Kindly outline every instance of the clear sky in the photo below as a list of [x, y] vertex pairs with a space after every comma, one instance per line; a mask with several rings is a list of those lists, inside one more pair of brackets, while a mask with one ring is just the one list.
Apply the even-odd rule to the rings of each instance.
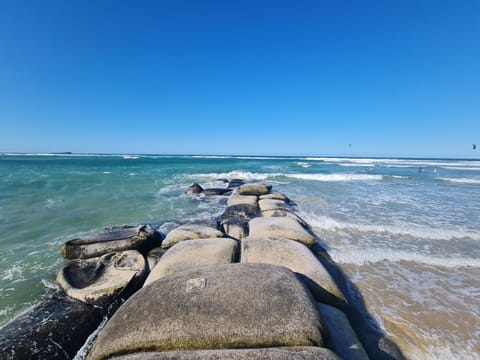
[[258, 0], [130, 1], [0, 0], [0, 152], [91, 152], [116, 153], [307, 155], [445, 157], [480, 157], [480, 149], [473, 150], [472, 143], [480, 144], [480, 1], [476, 0], [366, 0], [264, 1]]

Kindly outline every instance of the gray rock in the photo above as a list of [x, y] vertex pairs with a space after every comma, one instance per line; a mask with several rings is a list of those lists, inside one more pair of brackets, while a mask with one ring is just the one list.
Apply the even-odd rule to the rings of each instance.
[[308, 229], [309, 225], [298, 215], [294, 212], [287, 208], [282, 208], [284, 209], [279, 209], [262, 211], [262, 216], [265, 217], [289, 217], [299, 222], [303, 227]]
[[194, 183], [190, 185], [187, 190], [187, 194], [193, 195], [195, 194], [199, 194], [204, 192], [204, 190], [198, 183]]
[[229, 236], [235, 239], [240, 240], [248, 236], [249, 229], [248, 228], [248, 220], [239, 216], [235, 216], [227, 218], [221, 224], [223, 232]]
[[285, 194], [281, 193], [271, 193], [269, 194], [262, 195], [258, 198], [261, 199], [274, 199], [281, 200], [287, 203], [290, 201], [288, 197]]
[[327, 334], [326, 340], [328, 347], [345, 360], [369, 360], [369, 358], [347, 318], [345, 314], [335, 307], [320, 303], [317, 303], [318, 309]]
[[144, 352], [135, 354], [131, 354], [112, 358], [112, 360], [195, 360], [217, 360], [221, 359], [226, 360], [249, 360], [253, 359], [272, 360], [341, 360], [337, 355], [328, 349], [319, 347], [285, 347], [283, 348], [269, 348], [247, 349], [229, 349], [207, 350], [181, 351], [153, 352]]
[[227, 187], [230, 188], [237, 188], [244, 184], [245, 182], [244, 180], [240, 179], [231, 179], [229, 182]]
[[333, 279], [324, 267], [306, 246], [296, 241], [280, 238], [267, 238], [249, 237], [242, 240], [241, 263], [266, 263], [275, 265], [284, 266], [297, 273], [304, 275], [303, 279], [317, 300], [335, 305], [345, 305], [346, 300], [344, 296]]
[[159, 232], [149, 225], [140, 225], [138, 226], [131, 226], [115, 227], [107, 230], [99, 235], [91, 237], [71, 240], [62, 245], [61, 250], [62, 256], [67, 259], [84, 259], [101, 256], [108, 253], [129, 250], [137, 250], [142, 253], [146, 253], [151, 249], [160, 245], [163, 237]]
[[232, 189], [224, 188], [207, 188], [205, 189], [204, 190], [204, 194], [209, 196], [220, 195], [226, 195], [232, 191]]
[[194, 270], [177, 273], [154, 282], [138, 291], [116, 312], [100, 333], [87, 359], [96, 360], [148, 350], [155, 351], [213, 349], [263, 348], [289, 346], [322, 346], [322, 340], [318, 312], [311, 296], [304, 286], [291, 271], [283, 267], [263, 264], [231, 264], [199, 268]]
[[256, 237], [279, 237], [297, 241], [307, 245], [314, 245], [317, 241], [316, 237], [308, 231], [297, 221], [289, 217], [258, 217], [249, 221], [249, 236]]
[[152, 270], [145, 282], [144, 287], [155, 281], [166, 276], [179, 272], [202, 266], [227, 264], [235, 261], [238, 254], [238, 245], [236, 241], [228, 238], [209, 238], [205, 239], [186, 240], [176, 244], [168, 250], [162, 257], [159, 262]]
[[239, 194], [242, 195], [258, 195], [256, 196], [267, 194], [271, 192], [272, 186], [267, 184], [262, 184], [254, 183], [252, 184], [245, 184], [240, 186], [238, 190]]
[[162, 243], [162, 248], [167, 248], [172, 246], [181, 241], [202, 238], [218, 238], [224, 236], [221, 232], [213, 228], [207, 226], [194, 224], [185, 224], [169, 232], [166, 237]]
[[264, 211], [273, 210], [283, 209], [287, 208], [287, 205], [285, 201], [276, 199], [263, 199], [258, 201], [258, 203], [259, 207], [262, 212]]
[[4, 360], [49, 359], [55, 359], [68, 360], [72, 359], [91, 333], [98, 327], [103, 318], [102, 310], [76, 300], [65, 297], [56, 297], [44, 300], [26, 313], [14, 319], [0, 330], [0, 357]]
[[237, 205], [233, 205], [226, 208], [223, 214], [218, 217], [217, 221], [221, 224], [226, 220], [233, 217], [239, 217], [248, 220], [250, 220], [261, 215], [258, 206], [252, 205], [242, 204]]
[[74, 260], [60, 271], [57, 276], [57, 282], [67, 295], [83, 302], [99, 307], [105, 307], [111, 303], [124, 292], [131, 292], [139, 288], [144, 278], [146, 268], [146, 264], [143, 255], [134, 250], [130, 250], [122, 252], [110, 253], [97, 258]]
[[255, 195], [245, 195], [233, 194], [228, 198], [227, 202], [228, 206], [238, 205], [242, 205], [243, 204], [257, 206], [257, 196]]
[[153, 249], [147, 254], [146, 259], [149, 271], [154, 268], [154, 267], [165, 253], [167, 249], [161, 247], [157, 247]]

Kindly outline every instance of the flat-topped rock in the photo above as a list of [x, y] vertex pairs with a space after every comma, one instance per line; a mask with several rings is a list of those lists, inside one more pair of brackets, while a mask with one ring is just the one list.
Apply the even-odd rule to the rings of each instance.
[[230, 264], [202, 268], [178, 273], [160, 279], [141, 289], [121, 306], [100, 333], [87, 359], [96, 360], [148, 350], [153, 351], [219, 349], [264, 348], [288, 346], [321, 346], [323, 342], [320, 330], [321, 326], [316, 305], [308, 291], [295, 274], [286, 268], [264, 264]]
[[330, 348], [344, 360], [370, 360], [357, 336], [346, 316], [343, 312], [336, 308], [322, 303], [318, 303], [317, 306], [327, 334], [327, 342]]
[[220, 224], [226, 220], [232, 217], [240, 217], [245, 219], [250, 220], [261, 215], [259, 208], [255, 205], [243, 204], [228, 206], [225, 210], [222, 215], [220, 215], [217, 220]]
[[141, 225], [137, 226], [131, 226], [113, 227], [96, 236], [70, 240], [63, 244], [61, 249], [62, 256], [67, 259], [83, 259], [101, 256], [108, 253], [129, 250], [137, 250], [143, 253], [147, 252], [154, 247], [159, 246], [162, 240], [162, 236], [159, 232], [149, 225]]
[[237, 216], [233, 216], [235, 217], [230, 217], [226, 219], [221, 222], [222, 229], [228, 236], [238, 240], [240, 240], [248, 236], [248, 220], [244, 218]]
[[255, 195], [240, 195], [236, 193], [234, 194], [233, 194], [228, 198], [227, 203], [228, 206], [244, 204], [252, 205], [256, 206], [258, 197]]
[[266, 210], [261, 212], [262, 216], [265, 217], [288, 217], [293, 219], [299, 222], [304, 228], [308, 228], [309, 227], [307, 223], [298, 215], [294, 212], [288, 208], [280, 208], [278, 209]]
[[145, 282], [144, 287], [155, 281], [166, 276], [179, 272], [202, 266], [227, 264], [235, 261], [238, 253], [238, 245], [236, 241], [228, 238], [209, 238], [205, 239], [186, 240], [176, 244], [167, 250], [158, 263], [152, 270]]
[[145, 274], [146, 268], [146, 263], [142, 254], [134, 250], [128, 250], [126, 251], [106, 254], [98, 258], [84, 259], [74, 260], [59, 272], [56, 278], [57, 282], [67, 295], [73, 298], [94, 306], [105, 307], [117, 298], [121, 293], [125, 292], [130, 288], [131, 292], [137, 289]]
[[262, 212], [264, 211], [273, 210], [283, 209], [287, 208], [287, 205], [285, 201], [277, 199], [262, 199], [258, 201], [258, 203], [259, 207]]
[[162, 243], [162, 248], [167, 248], [172, 246], [181, 241], [202, 238], [218, 238], [224, 236], [221, 232], [216, 229], [212, 228], [208, 226], [197, 224], [185, 224], [174, 229], [169, 232]]
[[307, 245], [314, 245], [317, 241], [316, 237], [308, 231], [297, 221], [289, 217], [258, 217], [249, 221], [249, 236], [254, 237], [279, 237], [297, 241]]
[[239, 187], [237, 192], [241, 195], [258, 195], [256, 196], [267, 194], [271, 192], [272, 186], [267, 184], [259, 183], [247, 183], [249, 184], [244, 184]]
[[335, 353], [328, 349], [319, 347], [285, 347], [283, 348], [269, 348], [247, 349], [229, 349], [207, 350], [183, 351], [151, 352], [145, 352], [115, 357], [111, 360], [176, 360], [180, 359], [185, 360], [220, 360], [249, 360], [253, 359], [272, 360], [341, 360]]
[[261, 195], [259, 197], [260, 200], [265, 199], [272, 199], [281, 200], [287, 203], [291, 201], [289, 199], [285, 194], [281, 193], [271, 193], [267, 194]]
[[333, 279], [325, 268], [317, 259], [308, 247], [296, 241], [281, 238], [247, 237], [242, 242], [241, 263], [266, 263], [275, 265], [284, 266], [297, 273], [304, 275], [310, 281], [306, 281], [307, 285], [317, 300], [335, 305], [341, 305], [345, 304], [346, 300]]

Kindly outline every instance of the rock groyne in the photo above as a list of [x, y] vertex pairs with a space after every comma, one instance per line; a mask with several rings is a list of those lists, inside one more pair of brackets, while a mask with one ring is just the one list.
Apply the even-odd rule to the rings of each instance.
[[[57, 280], [69, 300], [86, 308], [79, 313], [86, 314], [84, 330], [61, 328], [69, 327], [60, 321], [70, 314], [55, 312], [58, 326], [43, 336], [47, 344], [40, 345], [39, 358], [70, 358], [105, 316], [109, 319], [100, 331], [87, 355], [87, 360], [121, 359], [404, 359], [398, 347], [386, 337], [366, 310], [358, 291], [329, 256], [308, 224], [299, 216], [294, 203], [284, 194], [273, 192], [271, 184], [247, 183], [239, 179], [225, 180], [225, 188], [206, 189], [195, 183], [186, 191], [193, 196], [228, 196], [225, 211], [211, 224], [183, 224], [164, 235], [148, 225], [112, 229], [94, 238], [70, 240], [62, 248], [63, 256], [72, 261], [58, 273]], [[15, 341], [15, 327], [25, 321], [19, 318], [0, 338], [0, 349], [11, 359], [29, 358], [19, 354], [29, 353], [27, 347]], [[76, 343], [50, 336], [63, 331], [77, 334]], [[30, 339], [41, 336], [31, 333]]]

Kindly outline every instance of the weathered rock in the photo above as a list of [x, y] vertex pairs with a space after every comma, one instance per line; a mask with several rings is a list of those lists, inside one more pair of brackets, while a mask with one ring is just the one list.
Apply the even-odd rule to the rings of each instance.
[[223, 188], [208, 188], [204, 189], [204, 194], [209, 196], [220, 195], [225, 195], [231, 192], [232, 190], [233, 189]]
[[260, 200], [265, 199], [274, 199], [281, 200], [287, 203], [290, 201], [288, 197], [284, 194], [282, 193], [269, 193], [271, 194], [260, 195], [259, 198]]
[[91, 333], [98, 327], [103, 318], [102, 310], [76, 300], [65, 297], [55, 297], [43, 301], [26, 313], [14, 319], [0, 330], [0, 357], [4, 360], [49, 359], [63, 359], [68, 360], [72, 359]]
[[283, 200], [273, 199], [263, 199], [258, 201], [258, 203], [259, 207], [262, 212], [264, 211], [273, 210], [283, 209], [287, 208], [287, 204]]
[[228, 206], [238, 205], [242, 205], [243, 204], [257, 206], [257, 196], [253, 195], [245, 195], [233, 194], [228, 198], [227, 202]]
[[83, 302], [99, 307], [105, 307], [113, 301], [123, 293], [131, 293], [140, 287], [143, 281], [146, 269], [146, 264], [143, 255], [134, 250], [130, 250], [122, 252], [110, 253], [97, 258], [75, 260], [61, 270], [57, 276], [57, 282], [67, 295]]
[[319, 347], [284, 347], [282, 348], [268, 348], [246, 349], [229, 349], [207, 350], [181, 351], [153, 352], [145, 352], [115, 357], [111, 360], [176, 360], [180, 359], [185, 360], [220, 360], [249, 360], [253, 359], [270, 360], [341, 360], [337, 355], [328, 349]]
[[258, 347], [262, 348], [288, 346], [321, 346], [322, 342], [318, 312], [311, 296], [304, 286], [291, 271], [283, 267], [263, 264], [230, 264], [202, 268], [178, 273], [158, 280], [143, 288], [134, 295], [117, 311], [99, 334], [96, 342], [88, 357], [89, 360], [98, 360], [113, 356], [133, 353], [146, 350], [153, 351], [212, 349], [233, 349]]
[[237, 205], [233, 205], [226, 208], [223, 214], [218, 217], [217, 221], [221, 224], [226, 220], [232, 217], [240, 217], [247, 220], [250, 220], [257, 217], [261, 215], [258, 206], [245, 204], [241, 204]]
[[296, 241], [280, 238], [270, 238], [246, 237], [242, 242], [241, 263], [266, 263], [275, 265], [284, 266], [295, 272], [303, 275], [307, 285], [316, 299], [320, 301], [335, 305], [345, 305], [345, 298], [333, 279], [324, 267], [306, 246]]
[[227, 187], [230, 188], [235, 188], [239, 187], [245, 183], [245, 181], [241, 179], [231, 179], [229, 182]]
[[238, 190], [239, 194], [242, 195], [258, 195], [256, 196], [267, 194], [271, 192], [272, 186], [267, 184], [264, 184], [254, 183], [252, 184], [245, 184], [240, 186]]
[[279, 237], [297, 241], [307, 245], [312, 245], [317, 242], [316, 237], [308, 231], [297, 221], [289, 217], [258, 217], [249, 221], [249, 236], [256, 237]]
[[326, 342], [330, 348], [344, 360], [369, 360], [369, 358], [347, 318], [343, 312], [336, 308], [322, 303], [318, 303], [317, 306], [324, 326], [327, 334]]
[[152, 248], [160, 245], [162, 238], [161, 234], [149, 225], [142, 225], [138, 226], [131, 226], [115, 227], [107, 230], [99, 235], [87, 238], [70, 240], [61, 246], [62, 257], [69, 259], [84, 259], [101, 256], [108, 253], [129, 250], [137, 250], [142, 253], [146, 253]]
[[154, 268], [155, 265], [159, 262], [160, 258], [164, 255], [167, 250], [167, 249], [161, 247], [157, 247], [148, 252], [148, 253], [146, 257], [148, 268], [149, 271]]
[[194, 183], [190, 185], [187, 190], [187, 194], [193, 195], [195, 194], [199, 194], [204, 192], [204, 190], [198, 183]]
[[236, 241], [228, 238], [209, 238], [205, 239], [186, 240], [176, 244], [167, 251], [150, 273], [145, 282], [144, 287], [155, 281], [166, 276], [179, 272], [202, 266], [228, 264], [236, 260], [238, 253], [238, 245]]
[[262, 216], [265, 217], [288, 217], [293, 219], [299, 222], [303, 227], [308, 229], [309, 225], [298, 215], [294, 212], [287, 208], [283, 208], [285, 209], [279, 209], [262, 211]]
[[185, 224], [169, 232], [166, 237], [162, 243], [162, 248], [167, 248], [172, 246], [181, 241], [202, 238], [211, 238], [222, 237], [223, 235], [221, 232], [213, 228], [206, 226], [194, 224]]
[[238, 240], [240, 240], [248, 236], [248, 230], [249, 232], [248, 224], [248, 220], [239, 216], [235, 216], [224, 219], [221, 224], [223, 232], [229, 236]]

